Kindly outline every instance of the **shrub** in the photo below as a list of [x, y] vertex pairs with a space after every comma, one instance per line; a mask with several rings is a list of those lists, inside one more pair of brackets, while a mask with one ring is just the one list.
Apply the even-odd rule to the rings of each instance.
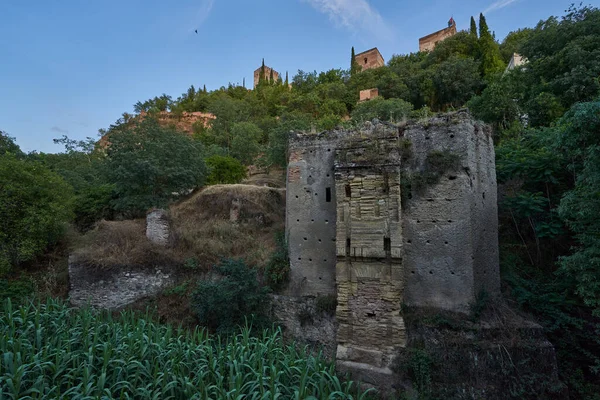
[[374, 98], [376, 99], [360, 103], [352, 110], [352, 119], [360, 121], [365, 121], [377, 118], [384, 121], [398, 121], [409, 116], [413, 108], [412, 104], [400, 99], [392, 99]]
[[282, 285], [288, 281], [289, 277], [290, 268], [288, 254], [288, 249], [284, 232], [278, 232], [276, 235], [276, 248], [264, 269], [264, 277], [265, 283], [271, 287], [274, 290], [280, 289]]
[[209, 168], [210, 173], [207, 179], [207, 184], [211, 185], [214, 184], [233, 184], [241, 182], [246, 176], [246, 169], [239, 160], [229, 156], [214, 155], [207, 158], [206, 163]]
[[325, 295], [323, 296], [318, 296], [316, 300], [316, 308], [317, 312], [323, 313], [327, 314], [331, 316], [335, 316], [337, 304], [337, 295]]
[[269, 321], [267, 317], [267, 307], [269, 302], [268, 289], [260, 286], [257, 279], [256, 271], [250, 268], [241, 260], [226, 259], [215, 267], [215, 271], [221, 275], [221, 279], [214, 281], [200, 281], [196, 290], [192, 296], [192, 306], [201, 324], [218, 333], [231, 333], [246, 323], [252, 324], [253, 328], [260, 329], [269, 325]]

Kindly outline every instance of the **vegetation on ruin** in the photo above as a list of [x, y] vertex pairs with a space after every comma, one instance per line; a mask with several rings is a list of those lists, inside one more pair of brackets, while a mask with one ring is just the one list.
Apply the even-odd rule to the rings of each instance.
[[[355, 64], [320, 73], [299, 71], [288, 84], [263, 78], [255, 91], [231, 84], [212, 91], [192, 87], [176, 98], [165, 94], [134, 104], [134, 114], [126, 113], [102, 133], [104, 140], [75, 141], [65, 137], [56, 140], [66, 148], [61, 154], [23, 153], [7, 133], [0, 133], [0, 295], [17, 301], [39, 294], [64, 292], [66, 264], [68, 223], [84, 236], [78, 247], [99, 268], [120, 262], [146, 263], [169, 262], [190, 271], [206, 271], [222, 257], [243, 258], [246, 264], [254, 267], [262, 282], [277, 288], [286, 278], [285, 255], [276, 251], [275, 232], [280, 231], [284, 205], [263, 188], [236, 185], [228, 190], [219, 184], [191, 194], [204, 184], [237, 183], [244, 178], [246, 165], [261, 168], [286, 167], [289, 130], [319, 131], [340, 125], [348, 127], [373, 117], [398, 123], [404, 118], [428, 118], [434, 113], [468, 106], [474, 115], [493, 126], [500, 199], [500, 237], [503, 290], [507, 299], [539, 321], [557, 351], [560, 375], [574, 398], [598, 399], [600, 386], [600, 248], [598, 215], [600, 211], [600, 9], [574, 6], [561, 17], [551, 17], [536, 26], [512, 32], [498, 44], [482, 15], [469, 29], [439, 43], [432, 52], [394, 55], [383, 68], [363, 71]], [[71, 345], [66, 328], [85, 333], [84, 340], [93, 340], [91, 326], [99, 340], [109, 334], [132, 338], [147, 322], [129, 319], [129, 327], [85, 312], [79, 314], [55, 304], [1, 313], [3, 330], [15, 325], [17, 314], [32, 324], [8, 332], [15, 341], [0, 341], [0, 346], [23, 346], [20, 368], [12, 358], [2, 359], [1, 391], [14, 390], [20, 382], [22, 390], [63, 390], [63, 384], [78, 386], [84, 394], [88, 383], [104, 381], [106, 390], [130, 390], [120, 379], [108, 380], [119, 372], [135, 374], [139, 387], [162, 394], [173, 378], [180, 381], [182, 390], [192, 390], [185, 379], [195, 379], [199, 375], [155, 376], [151, 366], [138, 359], [123, 366], [118, 357], [106, 359], [114, 365], [104, 373], [88, 364], [86, 351], [104, 363], [104, 354], [132, 355], [122, 342], [105, 341], [116, 348], [84, 347], [62, 354], [63, 347]], [[159, 253], [145, 240], [140, 222], [121, 220], [138, 217], [153, 206], [170, 206], [179, 246]], [[211, 112], [217, 117], [207, 126], [197, 122], [193, 134], [183, 134], [159, 119], [161, 110], [180, 116], [185, 112]], [[165, 374], [167, 358], [193, 343], [191, 336], [144, 349], [156, 352], [159, 371]], [[314, 359], [301, 358], [301, 362], [317, 365], [310, 373], [317, 385], [336, 388], [337, 380]], [[195, 283], [172, 292], [173, 305], [190, 301]], [[240, 197], [246, 204], [239, 221], [230, 221], [231, 203]], [[42, 323], [54, 336], [40, 336], [54, 347], [39, 347], [34, 327]], [[360, 90], [378, 88], [381, 99], [358, 104]], [[504, 68], [515, 51], [527, 59], [527, 64], [505, 72]], [[230, 382], [215, 375], [213, 391], [226, 390]], [[71, 365], [73, 374], [51, 375], [49, 370]], [[431, 156], [427, 162], [446, 170], [444, 157]], [[170, 328], [153, 325], [149, 340], [165, 333]], [[36, 354], [43, 349], [56, 358], [45, 363]], [[212, 350], [195, 356], [217, 358], [213, 341]], [[265, 337], [263, 342], [252, 342], [255, 350], [272, 339]], [[412, 180], [403, 174], [403, 193], [410, 193], [404, 186]], [[176, 367], [187, 373], [188, 365], [181, 361]], [[290, 378], [285, 367], [277, 377]], [[298, 384], [288, 379], [288, 388]]]

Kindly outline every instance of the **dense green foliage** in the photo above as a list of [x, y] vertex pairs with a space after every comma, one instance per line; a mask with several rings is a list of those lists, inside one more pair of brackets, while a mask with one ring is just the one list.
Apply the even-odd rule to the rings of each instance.
[[233, 184], [238, 183], [246, 177], [246, 168], [241, 163], [241, 162], [234, 158], [229, 156], [214, 155], [206, 158], [206, 164], [210, 172], [207, 179], [207, 184], [211, 185], [214, 184]]
[[264, 280], [266, 284], [274, 290], [280, 289], [284, 284], [288, 282], [290, 270], [288, 248], [288, 244], [286, 240], [284, 232], [278, 232], [276, 239], [277, 246], [275, 251], [272, 255], [264, 269]]
[[65, 223], [71, 219], [73, 194], [71, 187], [57, 174], [45, 167], [42, 163], [17, 156], [20, 151], [11, 139], [2, 135], [3, 146], [6, 152], [0, 155], [0, 277], [20, 264], [32, 261], [43, 254], [46, 249], [58, 241], [65, 227]]
[[352, 382], [341, 382], [335, 374], [335, 366], [319, 356], [310, 355], [306, 349], [300, 350], [293, 345], [284, 345], [280, 331], [263, 331], [259, 337], [251, 337], [247, 328], [226, 339], [212, 338], [203, 330], [191, 331], [155, 323], [151, 318], [124, 312], [117, 318], [87, 310], [76, 311], [60, 303], [49, 301], [37, 306], [29, 305], [14, 309], [9, 302], [5, 302], [0, 314], [0, 398], [24, 399], [53, 398], [83, 399], [89, 398], [184, 399], [238, 399], [242, 398], [265, 399], [343, 399], [364, 398], [366, 393], [361, 393]]
[[469, 104], [475, 115], [494, 125], [498, 145], [496, 149], [498, 183], [503, 194], [500, 210], [502, 274], [511, 296], [539, 319], [556, 348], [561, 376], [570, 388], [572, 396], [579, 398], [596, 398], [600, 384], [600, 318], [600, 246], [597, 222], [600, 167], [598, 133], [600, 129], [600, 111], [598, 77], [600, 73], [600, 10], [593, 8], [570, 8], [562, 19], [553, 18], [540, 22], [536, 28], [514, 32], [505, 39], [503, 46], [508, 53], [517, 51], [527, 58], [527, 64], [501, 76], [494, 77], [480, 95], [473, 98]]
[[192, 141], [192, 139], [173, 130], [160, 126], [154, 119], [148, 118], [135, 125], [124, 124], [113, 128], [108, 137], [110, 144], [107, 149], [107, 156], [105, 162], [106, 174], [109, 181], [114, 184], [117, 197], [115, 201], [115, 209], [129, 216], [136, 216], [155, 206], [164, 206], [169, 201], [202, 185], [206, 176], [206, 167], [203, 157], [203, 150], [201, 145]]
[[[231, 85], [212, 91], [191, 87], [176, 99], [165, 94], [134, 105], [135, 115], [126, 114], [105, 132], [105, 142], [57, 140], [66, 146], [64, 154], [23, 154], [6, 134], [0, 133], [0, 212], [2, 219], [0, 249], [6, 268], [32, 259], [55, 241], [62, 223], [70, 217], [71, 186], [74, 193], [75, 224], [84, 231], [100, 219], [139, 215], [151, 206], [162, 205], [204, 184], [233, 183], [243, 179], [246, 165], [286, 167], [289, 131], [298, 130], [316, 132], [342, 125], [351, 125], [374, 118], [398, 122], [407, 117], [424, 118], [434, 113], [468, 106], [473, 114], [493, 126], [499, 187], [501, 264], [505, 293], [541, 323], [557, 350], [561, 378], [567, 383], [573, 397], [596, 399], [600, 389], [600, 228], [598, 217], [600, 208], [600, 10], [592, 7], [571, 7], [562, 18], [551, 17], [532, 28], [516, 30], [498, 44], [483, 15], [471, 19], [470, 29], [438, 43], [433, 52], [394, 55], [384, 67], [362, 71], [352, 57], [347, 69], [333, 69], [322, 73], [299, 71], [290, 81], [274, 80], [263, 72], [255, 90]], [[229, 261], [217, 268], [223, 279], [201, 283], [194, 295], [194, 308], [201, 321], [212, 329], [229, 332], [249, 318], [255, 326], [264, 326], [265, 291], [258, 284], [255, 272], [238, 262]], [[197, 122], [191, 138], [155, 120], [165, 110], [177, 117], [184, 112], [211, 112], [217, 117], [208, 126]], [[286, 254], [277, 251], [265, 271], [264, 282], [277, 288], [287, 274]], [[436, 175], [403, 177], [403, 185], [424, 185], [436, 183]], [[452, 167], [450, 154], [432, 154], [428, 162], [442, 170]], [[378, 88], [381, 98], [358, 104], [360, 90]], [[527, 64], [510, 71], [503, 70], [514, 53], [524, 55]], [[35, 229], [23, 229], [34, 221]]]
[[267, 288], [259, 286], [256, 270], [247, 267], [242, 260], [234, 260], [228, 259], [215, 266], [214, 270], [221, 278], [211, 281], [200, 281], [192, 297], [193, 308], [201, 324], [219, 333], [230, 333], [249, 322], [255, 329], [262, 329], [270, 325], [267, 315], [269, 300]]

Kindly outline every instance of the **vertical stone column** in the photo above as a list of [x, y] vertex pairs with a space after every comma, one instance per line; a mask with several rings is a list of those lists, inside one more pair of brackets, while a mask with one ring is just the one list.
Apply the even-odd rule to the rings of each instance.
[[337, 336], [338, 345], [336, 359], [338, 368], [352, 373], [354, 378], [384, 388], [390, 380], [392, 362], [399, 349], [406, 344], [406, 332], [401, 312], [404, 284], [401, 212], [400, 162], [396, 129], [380, 127], [365, 138], [356, 135], [339, 144], [335, 165], [336, 191], [337, 195], [336, 248], [337, 258], [336, 273], [338, 304], [336, 315], [339, 324]]
[[311, 296], [335, 294], [335, 242], [336, 198], [333, 166], [336, 132], [321, 134], [290, 134], [290, 152], [287, 173], [286, 196], [286, 234], [288, 242], [290, 265], [290, 280], [286, 294], [293, 296]]

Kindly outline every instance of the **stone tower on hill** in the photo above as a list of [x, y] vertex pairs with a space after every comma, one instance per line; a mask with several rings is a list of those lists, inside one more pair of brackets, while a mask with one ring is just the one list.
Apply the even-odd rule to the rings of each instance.
[[368, 69], [372, 69], [382, 67], [385, 65], [384, 59], [378, 49], [376, 47], [371, 49], [355, 55], [355, 60], [358, 66], [360, 66], [363, 71]]
[[448, 22], [448, 27], [423, 37], [419, 39], [419, 51], [431, 51], [434, 49], [438, 42], [445, 40], [445, 39], [454, 35], [457, 34], [456, 23], [452, 17]]
[[[271, 74], [273, 78], [273, 82], [277, 82], [279, 78], [280, 74], [272, 68], [265, 65], [264, 68], [264, 79], [267, 80], [271, 80]], [[259, 82], [260, 81], [261, 71], [263, 67], [262, 66], [260, 67], [254, 71], [254, 87], [255, 89]]]

